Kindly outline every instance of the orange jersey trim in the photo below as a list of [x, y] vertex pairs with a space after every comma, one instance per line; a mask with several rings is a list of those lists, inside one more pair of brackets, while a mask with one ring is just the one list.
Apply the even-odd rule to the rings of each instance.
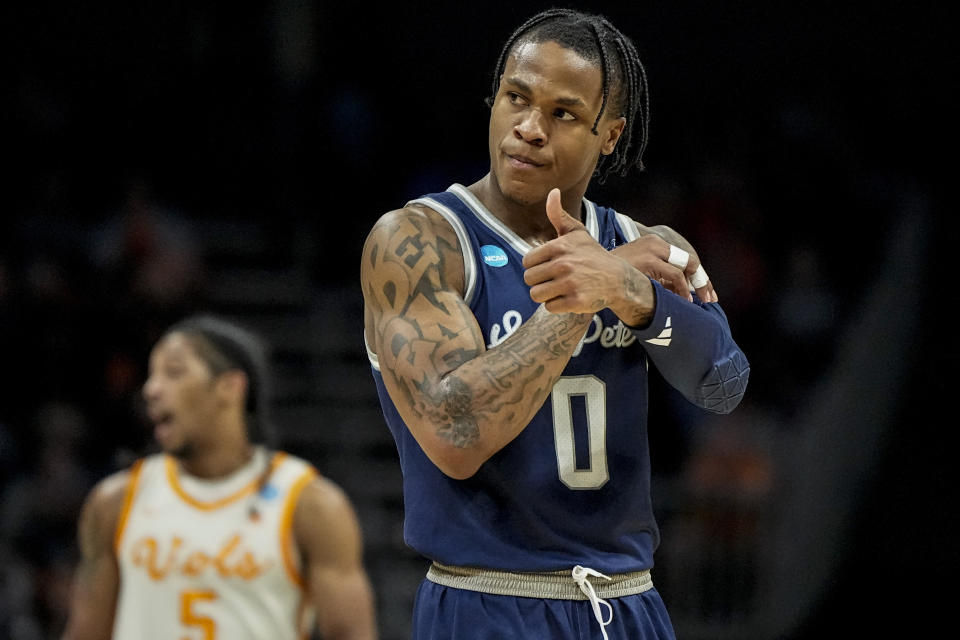
[[[168, 455], [165, 460], [167, 478], [171, 487], [178, 497], [191, 506], [203, 511], [212, 511], [232, 503], [249, 495], [259, 489], [260, 479], [255, 479], [233, 494], [217, 500], [209, 502], [201, 501], [188, 494], [179, 481], [177, 466], [175, 459]], [[269, 465], [269, 473], [276, 469], [286, 456], [285, 452], [276, 452]]]
[[115, 553], [119, 556], [123, 533], [127, 524], [135, 495], [137, 491], [144, 458], [135, 461], [131, 468], [129, 482], [125, 492], [124, 498], [114, 534], [114, 545]]
[[292, 527], [295, 510], [302, 492], [307, 485], [318, 476], [317, 471], [311, 467], [298, 478], [292, 486], [288, 494], [280, 522], [280, 527], [279, 531], [283, 561], [288, 574], [294, 583], [305, 589], [307, 585], [304, 577], [294, 561], [294, 537], [292, 533]]
[[309, 640], [313, 637], [312, 634], [313, 630], [316, 626], [316, 613], [305, 589], [302, 594], [298, 609], [297, 617], [298, 621], [298, 640]]

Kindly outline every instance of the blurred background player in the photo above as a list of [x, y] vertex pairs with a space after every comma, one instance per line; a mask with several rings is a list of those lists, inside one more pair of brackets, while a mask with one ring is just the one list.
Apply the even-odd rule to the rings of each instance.
[[468, 186], [457, 184], [384, 215], [370, 232], [363, 253], [361, 278], [365, 303], [365, 335], [384, 414], [398, 446], [404, 478], [405, 540], [432, 562], [414, 604], [413, 635], [417, 639], [464, 638], [674, 638], [671, 621], [649, 574], [660, 538], [652, 509], [647, 424], [649, 365], [692, 403], [714, 413], [729, 413], [741, 402], [750, 367], [733, 338], [713, 287], [691, 245], [669, 228], [652, 229], [584, 198], [592, 178], [640, 167], [649, 127], [646, 76], [632, 42], [603, 17], [558, 8], [535, 15], [508, 39], [495, 69], [489, 126], [490, 173]]
[[64, 640], [98, 640], [107, 638], [228, 640], [259, 639], [291, 640], [309, 637], [317, 630], [323, 639], [372, 639], [377, 636], [372, 589], [362, 561], [362, 534], [352, 505], [341, 489], [302, 459], [271, 448], [266, 410], [265, 352], [257, 336], [233, 323], [211, 316], [193, 316], [170, 327], [152, 349], [143, 396], [161, 453], [138, 460], [131, 468], [103, 479], [89, 494], [79, 519], [80, 556]]

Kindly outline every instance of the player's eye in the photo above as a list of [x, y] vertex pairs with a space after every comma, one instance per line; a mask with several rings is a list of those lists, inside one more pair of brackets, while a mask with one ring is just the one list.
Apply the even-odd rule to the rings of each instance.
[[527, 104], [527, 102], [525, 98], [516, 92], [508, 91], [506, 95], [509, 102], [514, 105], [523, 106]]
[[561, 120], [571, 121], [577, 119], [575, 115], [565, 109], [557, 108], [554, 112], [554, 117]]
[[186, 368], [182, 366], [178, 365], [172, 365], [165, 368], [164, 372], [168, 378], [172, 379], [176, 379], [182, 377], [186, 372]]

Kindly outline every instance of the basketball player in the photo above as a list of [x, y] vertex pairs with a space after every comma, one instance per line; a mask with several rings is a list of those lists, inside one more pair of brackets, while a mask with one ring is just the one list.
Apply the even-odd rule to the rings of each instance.
[[648, 103], [645, 73], [632, 42], [602, 17], [558, 8], [535, 15], [510, 37], [495, 68], [489, 126], [490, 172], [469, 186], [456, 184], [383, 215], [369, 233], [362, 255], [361, 280], [365, 302], [365, 336], [383, 411], [397, 445], [404, 475], [405, 541], [432, 561], [413, 608], [414, 638], [674, 638], [672, 623], [649, 574], [660, 538], [651, 505], [647, 423], [647, 371], [652, 366], [691, 403], [721, 414], [736, 408], [748, 383], [749, 363], [733, 339], [715, 290], [692, 247], [669, 227], [649, 228], [584, 198], [591, 178], [639, 167], [647, 139]]
[[80, 557], [65, 640], [133, 639], [142, 640], [181, 638], [193, 640], [300, 639], [318, 629], [324, 639], [371, 639], [377, 637], [372, 591], [362, 561], [362, 535], [352, 506], [344, 492], [305, 461], [266, 446], [264, 356], [254, 335], [223, 319], [201, 316], [184, 320], [169, 329], [152, 350], [143, 396], [162, 453], [141, 459], [130, 468], [102, 480], [90, 493], [79, 521]]

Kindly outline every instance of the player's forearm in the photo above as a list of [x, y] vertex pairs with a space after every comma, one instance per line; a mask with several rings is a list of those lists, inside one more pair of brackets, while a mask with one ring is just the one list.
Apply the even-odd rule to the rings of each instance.
[[114, 602], [109, 596], [83, 584], [75, 584], [72, 599], [70, 613], [60, 640], [109, 640], [112, 632], [114, 607]]
[[553, 314], [541, 308], [504, 342], [471, 358], [436, 380], [424, 380], [418, 389], [407, 423], [429, 457], [446, 474], [456, 478], [466, 478], [474, 474], [486, 460], [517, 436], [544, 402], [558, 379], [590, 322], [591, 316], [584, 314]]
[[745, 391], [749, 377], [750, 367], [747, 358], [733, 339], [725, 314], [717, 303], [688, 303], [655, 284], [654, 288], [657, 299], [656, 311], [649, 325], [634, 332], [658, 370], [668, 382], [694, 404], [714, 413], [729, 413], [738, 405]]

